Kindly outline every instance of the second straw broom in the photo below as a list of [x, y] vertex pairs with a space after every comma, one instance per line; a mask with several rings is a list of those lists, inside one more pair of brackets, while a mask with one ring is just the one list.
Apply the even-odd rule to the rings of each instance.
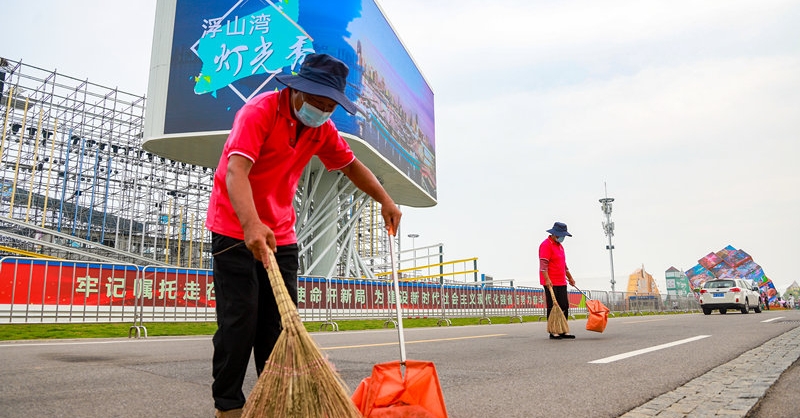
[[552, 301], [553, 306], [547, 320], [547, 331], [551, 334], [557, 334], [555, 335], [566, 334], [569, 332], [569, 327], [566, 316], [557, 301], [553, 290], [552, 286], [548, 286]]

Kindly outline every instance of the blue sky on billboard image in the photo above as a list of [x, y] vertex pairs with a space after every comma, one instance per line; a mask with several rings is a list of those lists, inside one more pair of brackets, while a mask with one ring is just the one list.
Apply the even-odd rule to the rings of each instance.
[[[389, 51], [396, 51], [403, 46], [394, 34], [389, 31], [388, 23], [380, 13], [379, 9], [373, 6], [372, 2], [364, 1], [365, 10], [362, 10], [362, 17], [353, 21], [348, 28], [353, 34], [353, 39], [362, 39], [362, 47], [369, 50], [364, 53], [369, 55], [377, 65], [381, 64], [379, 69], [391, 86], [393, 91], [402, 91], [405, 99], [413, 101], [409, 105], [422, 109], [429, 108], [429, 96], [431, 88], [417, 70], [413, 61], [404, 54], [390, 54]], [[420, 114], [420, 124], [433, 146], [434, 134], [434, 108]], [[392, 63], [387, 60], [385, 56], [391, 55]], [[363, 35], [369, 33], [369, 38]]]
[[[604, 219], [598, 200], [606, 193], [615, 198], [612, 219], [616, 223], [614, 261], [617, 289], [625, 287], [628, 275], [643, 265], [664, 291], [664, 271], [671, 266], [686, 271], [711, 252], [730, 246], [747, 251], [781, 291], [800, 278], [796, 260], [800, 250], [800, 170], [796, 162], [800, 149], [800, 3], [791, 0], [741, 1], [552, 1], [524, 0], [440, 2], [416, 0], [377, 0], [435, 94], [438, 205], [431, 208], [404, 208], [401, 247], [410, 247], [413, 232], [417, 247], [443, 243], [447, 259], [478, 257], [480, 272], [536, 286], [536, 249], [555, 220], [566, 222], [573, 236], [565, 242], [568, 264], [581, 289], [609, 290], [610, 262], [601, 223]], [[0, 48], [0, 55], [141, 95], [147, 91], [155, 0], [131, 2], [41, 0], [36, 2], [11, 2], [4, 6], [6, 32], [20, 34]]]

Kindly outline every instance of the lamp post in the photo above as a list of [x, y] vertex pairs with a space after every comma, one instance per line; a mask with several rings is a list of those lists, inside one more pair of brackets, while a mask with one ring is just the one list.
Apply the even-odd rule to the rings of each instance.
[[612, 205], [614, 198], [607, 197], [607, 191], [606, 193], [606, 197], [599, 200], [603, 212], [606, 216], [606, 222], [602, 223], [604, 232], [608, 239], [608, 244], [606, 248], [609, 252], [610, 257], [611, 275], [611, 291], [614, 292], [615, 286], [613, 256], [613, 251], [614, 247], [612, 243], [612, 238], [614, 234], [614, 223], [611, 221]]
[[412, 254], [414, 265], [415, 270], [417, 266], [416, 257], [416, 252], [415, 239], [419, 237], [419, 234], [413, 233], [412, 234], [408, 234], [408, 237], [412, 239], [412, 248], [413, 252]]

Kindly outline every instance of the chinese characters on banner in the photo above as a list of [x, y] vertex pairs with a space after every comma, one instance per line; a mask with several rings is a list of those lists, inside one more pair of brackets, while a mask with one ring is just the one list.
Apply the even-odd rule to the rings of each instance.
[[[0, 304], [111, 306], [134, 306], [138, 297], [144, 307], [215, 307], [215, 297], [212, 271], [206, 270], [154, 267], [140, 269], [135, 266], [57, 261], [43, 261], [13, 258], [4, 260], [0, 268]], [[399, 298], [404, 309], [479, 309], [544, 308], [544, 295], [542, 289], [499, 287], [481, 287], [477, 285], [440, 285], [412, 282], [402, 282]], [[382, 309], [393, 308], [397, 296], [389, 282], [372, 280], [325, 279], [301, 277], [298, 284], [298, 309]], [[570, 294], [570, 303], [577, 307], [581, 301], [581, 294]]]

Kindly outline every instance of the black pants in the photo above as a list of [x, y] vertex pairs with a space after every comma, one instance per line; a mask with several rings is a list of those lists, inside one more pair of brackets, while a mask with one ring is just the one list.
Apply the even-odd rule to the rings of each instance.
[[[553, 291], [559, 306], [565, 315], [565, 319], [569, 317], [569, 308], [568, 291], [566, 285], [560, 286], [553, 285]], [[544, 291], [546, 299], [547, 313], [548, 319], [553, 306], [553, 301], [549, 289], [545, 286]]]
[[[213, 337], [214, 351], [212, 365], [212, 393], [216, 408], [223, 411], [243, 407], [246, 399], [242, 387], [251, 353], [253, 353], [257, 373], [260, 374], [281, 332], [280, 316], [267, 273], [261, 262], [256, 260], [241, 240], [214, 233], [212, 237], [212, 250], [214, 254], [214, 283], [218, 329]], [[298, 246], [294, 244], [277, 248], [276, 258], [287, 288], [295, 304], [297, 300]]]

